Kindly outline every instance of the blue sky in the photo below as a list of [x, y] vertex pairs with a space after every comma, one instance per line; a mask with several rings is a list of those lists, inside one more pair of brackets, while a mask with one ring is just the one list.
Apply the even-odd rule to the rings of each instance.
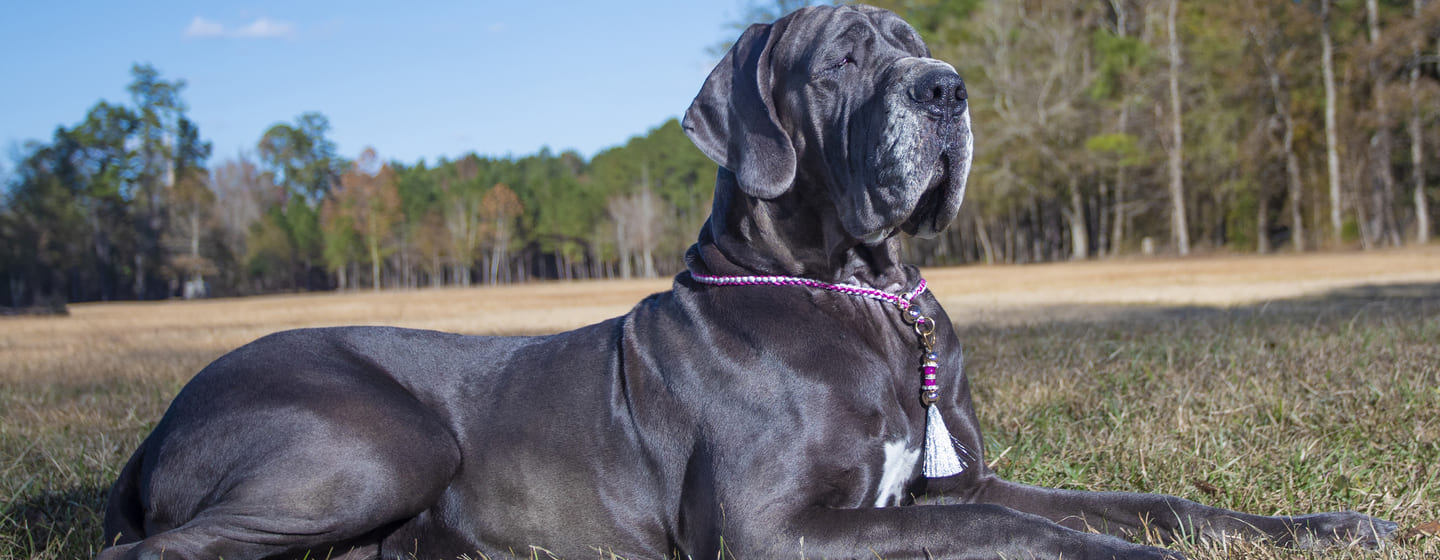
[[353, 158], [366, 146], [374, 146], [383, 157], [410, 163], [473, 152], [495, 156], [532, 154], [545, 145], [556, 151], [575, 149], [587, 157], [682, 114], [717, 58], [707, 48], [738, 33], [727, 25], [744, 12], [741, 0], [649, 0], [617, 2], [509, 2], [491, 1], [391, 2], [247, 1], [243, 2], [113, 1], [7, 3], [0, 24], [0, 168], [13, 168], [12, 155], [28, 140], [48, 141], [57, 125], [73, 126], [100, 100], [128, 103], [131, 64], [149, 62], [168, 80], [184, 79], [188, 114], [214, 146], [213, 164], [251, 150], [265, 128], [311, 110], [328, 116], [340, 153]]

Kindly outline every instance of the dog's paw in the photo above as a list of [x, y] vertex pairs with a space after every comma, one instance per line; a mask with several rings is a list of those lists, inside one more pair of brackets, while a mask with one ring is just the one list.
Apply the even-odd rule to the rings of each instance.
[[1294, 518], [1295, 546], [1304, 549], [1319, 549], [1335, 547], [1362, 547], [1375, 550], [1389, 540], [1398, 528], [1398, 524], [1355, 512], [1332, 512], [1306, 515]]

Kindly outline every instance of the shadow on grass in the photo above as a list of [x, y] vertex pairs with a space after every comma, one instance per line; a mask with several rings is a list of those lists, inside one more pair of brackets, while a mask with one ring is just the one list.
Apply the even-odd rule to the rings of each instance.
[[98, 552], [99, 536], [108, 488], [90, 485], [47, 491], [23, 497], [3, 505], [0, 514], [0, 558], [33, 558], [78, 559], [92, 556]]
[[1332, 290], [1318, 295], [1272, 301], [1237, 307], [1230, 311], [1245, 314], [1264, 315], [1269, 313], [1314, 315], [1320, 318], [1334, 316], [1357, 318], [1373, 312], [1433, 312], [1440, 308], [1440, 283], [1414, 283], [1386, 285], [1365, 285]]
[[963, 326], [969, 329], [987, 329], [1009, 326], [1079, 326], [1089, 324], [1122, 323], [1163, 323], [1189, 320], [1263, 318], [1280, 320], [1345, 321], [1360, 321], [1382, 319], [1392, 314], [1411, 316], [1418, 314], [1440, 315], [1440, 283], [1412, 283], [1387, 285], [1365, 285], [1332, 290], [1321, 294], [1231, 307], [1196, 305], [1132, 304], [1074, 304], [1050, 305], [1016, 311], [1016, 317], [1002, 317], [995, 321], [979, 321]]

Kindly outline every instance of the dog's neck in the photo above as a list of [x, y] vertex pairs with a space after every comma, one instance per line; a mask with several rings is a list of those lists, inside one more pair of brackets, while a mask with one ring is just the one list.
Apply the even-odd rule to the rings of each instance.
[[804, 277], [828, 282], [856, 284], [889, 291], [906, 288], [912, 281], [899, 260], [899, 240], [893, 237], [873, 246], [854, 240], [844, 231], [834, 206], [825, 192], [812, 192], [823, 187], [797, 185], [779, 197], [769, 200], [757, 199], [742, 192], [730, 170], [721, 168], [718, 174], [712, 213], [700, 233], [697, 243], [687, 252], [686, 261], [690, 270], [711, 275], [776, 275]]

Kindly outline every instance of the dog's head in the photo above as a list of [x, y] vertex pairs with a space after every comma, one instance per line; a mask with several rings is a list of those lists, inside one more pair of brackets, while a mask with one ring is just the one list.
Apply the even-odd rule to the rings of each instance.
[[961, 207], [973, 149], [966, 89], [952, 66], [932, 58], [917, 32], [892, 12], [864, 6], [805, 8], [768, 25], [756, 24], [747, 29], [710, 75], [685, 116], [684, 129], [697, 146], [715, 162], [734, 173], [741, 190], [753, 197], [772, 200], [801, 183], [826, 187], [846, 234], [864, 244], [879, 244], [899, 230], [928, 237], [941, 232]]

